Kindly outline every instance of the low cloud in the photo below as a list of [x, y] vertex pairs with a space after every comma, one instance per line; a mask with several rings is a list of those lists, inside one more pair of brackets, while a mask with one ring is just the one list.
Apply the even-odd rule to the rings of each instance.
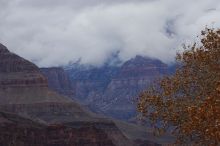
[[80, 59], [82, 63], [97, 65], [101, 65], [114, 53], [119, 52], [118, 56], [123, 62], [137, 55], [142, 55], [159, 59], [167, 63], [172, 62], [174, 58], [177, 49], [184, 43], [194, 42], [196, 37], [205, 26], [214, 27], [220, 27], [220, 22], [218, 21], [220, 14], [220, 0], [178, 0], [109, 0], [85, 0], [83, 1], [73, 0], [12, 0], [0, 0], [0, 42], [8, 46], [10, 50], [30, 60], [43, 67], [64, 65], [71, 61], [76, 61]]

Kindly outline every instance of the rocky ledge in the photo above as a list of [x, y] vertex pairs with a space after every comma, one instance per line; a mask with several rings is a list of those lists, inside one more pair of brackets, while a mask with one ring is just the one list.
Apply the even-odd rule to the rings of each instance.
[[62, 125], [57, 124], [51, 125], [40, 124], [13, 114], [6, 113], [0, 112], [0, 145], [3, 146], [116, 146], [112, 142], [112, 140], [108, 138], [108, 136], [103, 130], [99, 129], [92, 125], [85, 126], [85, 122], [82, 127], [73, 128], [73, 127]]
[[2, 88], [6, 89], [6, 88], [26, 86], [26, 87], [33, 86], [47, 86], [47, 81], [45, 77], [41, 74], [37, 66], [30, 62], [22, 58], [15, 54], [10, 52], [6, 47], [1, 44], [0, 45], [0, 88]]
[[115, 146], [137, 146], [132, 140], [128, 139], [118, 128], [113, 121], [99, 116], [87, 110], [69, 98], [62, 96], [50, 90], [48, 87], [47, 79], [43, 75], [38, 67], [32, 63], [7, 50], [7, 48], [0, 44], [0, 132], [0, 146]]

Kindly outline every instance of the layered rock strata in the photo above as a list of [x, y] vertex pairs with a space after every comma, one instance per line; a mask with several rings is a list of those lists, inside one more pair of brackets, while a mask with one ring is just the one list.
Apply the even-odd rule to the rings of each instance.
[[[64, 68], [71, 80], [72, 84], [72, 90], [75, 95], [69, 96], [80, 101], [87, 106], [92, 110], [99, 113], [118, 119], [129, 121], [133, 120], [136, 115], [136, 104], [135, 97], [142, 91], [148, 87], [152, 82], [160, 77], [169, 73], [169, 70], [167, 65], [158, 60], [140, 56], [136, 56], [135, 58], [131, 59], [124, 63], [120, 66], [113, 66], [105, 65], [101, 67], [87, 66], [76, 64], [70, 65]], [[49, 83], [53, 82], [50, 78], [50, 74], [45, 74], [48, 78]], [[53, 85], [48, 87], [54, 89]]]
[[[22, 131], [19, 126], [10, 122], [1, 124], [2, 128], [1, 133], [3, 138], [0, 141], [4, 146], [10, 145], [5, 140], [10, 137], [15, 137], [11, 142], [15, 141], [16, 146], [30, 146], [38, 145], [38, 140], [44, 144], [39, 143], [40, 146], [73, 146], [94, 145], [100, 146], [103, 140], [106, 145], [129, 146], [134, 145], [131, 141], [125, 137], [112, 121], [98, 116], [88, 111], [72, 100], [66, 97], [59, 95], [48, 88], [47, 79], [42, 74], [40, 70], [37, 66], [30, 62], [9, 51], [6, 47], [0, 44], [0, 109], [1, 111], [13, 113], [41, 123], [61, 125], [61, 127], [55, 127], [54, 132], [52, 127], [46, 127], [46, 133], [40, 129], [31, 130], [32, 127], [23, 123], [24, 126]], [[76, 123], [81, 123], [80, 128], [74, 128], [73, 125], [79, 125]], [[66, 127], [65, 123], [71, 123], [72, 126]], [[104, 129], [113, 129], [109, 132]], [[102, 125], [107, 125], [109, 126], [102, 128]], [[75, 136], [75, 138], [67, 138], [73, 136]], [[69, 144], [65, 143], [70, 140]], [[47, 140], [49, 137], [49, 145]], [[33, 141], [32, 145], [29, 141]], [[85, 137], [85, 139], [81, 138]]]

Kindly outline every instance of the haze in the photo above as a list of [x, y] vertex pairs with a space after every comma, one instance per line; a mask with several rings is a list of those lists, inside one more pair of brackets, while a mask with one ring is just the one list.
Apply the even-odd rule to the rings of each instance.
[[100, 66], [114, 54], [117, 53], [120, 60], [125, 61], [137, 55], [141, 55], [159, 59], [166, 63], [171, 63], [174, 59], [176, 51], [180, 49], [183, 43], [191, 43], [195, 41], [197, 35], [200, 35], [200, 31], [207, 26], [216, 28], [220, 26], [219, 18], [220, 12], [220, 0], [80, 0], [0, 0], [0, 42], [7, 46], [12, 51], [34, 62], [41, 67], [65, 65], [70, 62], [74, 62], [80, 59], [82, 64], [90, 64]]

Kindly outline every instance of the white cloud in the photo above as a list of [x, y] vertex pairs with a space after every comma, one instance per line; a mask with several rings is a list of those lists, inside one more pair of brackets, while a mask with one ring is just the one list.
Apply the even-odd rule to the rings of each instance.
[[134, 0], [83, 0], [85, 1], [69, 0], [11, 0], [13, 1], [0, 0], [0, 42], [8, 46], [10, 50], [17, 53], [22, 56], [35, 62], [40, 66], [54, 66], [67, 64], [70, 61], [75, 61], [81, 58], [82, 63], [86, 63], [100, 65], [113, 53], [120, 51], [119, 56], [123, 61], [127, 60], [139, 54], [160, 59], [165, 62], [169, 62], [173, 60], [177, 47], [188, 40], [192, 41], [206, 25], [213, 27], [219, 27], [220, 23], [218, 19], [220, 15], [220, 1], [218, 0]]

